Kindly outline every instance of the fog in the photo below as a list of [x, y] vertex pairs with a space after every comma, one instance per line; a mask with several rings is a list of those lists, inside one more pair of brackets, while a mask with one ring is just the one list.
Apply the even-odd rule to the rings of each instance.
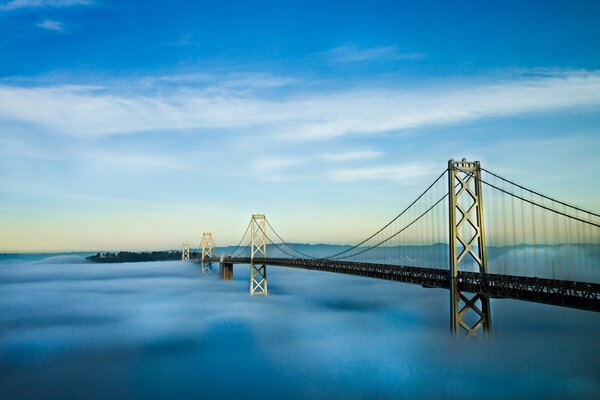
[[449, 333], [449, 291], [374, 279], [268, 266], [269, 296], [248, 296], [248, 266], [235, 265], [233, 281], [219, 281], [217, 265], [211, 275], [202, 274], [198, 265], [182, 261], [114, 264], [88, 264], [82, 255], [59, 256], [15, 257], [0, 259], [0, 392], [5, 399], [138, 398], [349, 398], [451, 398], [564, 397], [597, 398], [600, 393], [600, 314], [596, 313], [509, 300], [492, 299], [493, 334], [486, 342], [471, 338], [457, 342]]

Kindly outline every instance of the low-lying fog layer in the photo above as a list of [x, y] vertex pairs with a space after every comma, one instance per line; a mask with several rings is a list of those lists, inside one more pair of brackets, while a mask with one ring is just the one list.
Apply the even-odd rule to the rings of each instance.
[[494, 331], [486, 343], [471, 339], [456, 343], [449, 335], [449, 292], [441, 289], [426, 289], [413, 285], [312, 271], [269, 267], [269, 297], [248, 296], [248, 266], [234, 266], [234, 281], [218, 281], [218, 265], [210, 275], [203, 275], [197, 265], [181, 261], [100, 265], [85, 263], [83, 257], [61, 257], [0, 260], [0, 392], [5, 399], [136, 398], [252, 398], [270, 399], [311, 398], [507, 398], [511, 397], [576, 398], [600, 396], [600, 314], [509, 300], [492, 300]]

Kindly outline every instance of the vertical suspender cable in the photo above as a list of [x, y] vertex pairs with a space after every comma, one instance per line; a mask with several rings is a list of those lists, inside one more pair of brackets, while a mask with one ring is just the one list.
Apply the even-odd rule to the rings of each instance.
[[[521, 238], [522, 246], [523, 262], [523, 266], [524, 276], [527, 276], [527, 250], [528, 252], [527, 246], [527, 242], [525, 226], [526, 222], [525, 213], [525, 206], [522, 200], [519, 204], [521, 219]], [[521, 197], [523, 197], [523, 189], [521, 189]]]
[[516, 232], [515, 204], [515, 198], [511, 196], [511, 209], [512, 225], [511, 227], [512, 241], [511, 245], [513, 254], [514, 264], [511, 268], [510, 271], [511, 274], [518, 274], [518, 253], [519, 249], [517, 245]]

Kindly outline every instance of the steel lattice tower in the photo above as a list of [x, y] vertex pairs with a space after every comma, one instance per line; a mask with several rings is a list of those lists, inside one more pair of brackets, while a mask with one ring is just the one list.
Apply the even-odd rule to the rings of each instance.
[[480, 161], [469, 162], [464, 157], [462, 161], [450, 160], [448, 164], [449, 218], [450, 279], [451, 307], [451, 330], [456, 334], [461, 326], [468, 334], [476, 336], [481, 329], [484, 335], [491, 329], [490, 303], [488, 294], [478, 293], [471, 295], [459, 291], [459, 268], [470, 267], [480, 273], [487, 273], [487, 264], [485, 234]]
[[212, 270], [212, 264], [210, 260], [212, 257], [212, 250], [214, 246], [214, 243], [212, 238], [212, 234], [209, 232], [205, 232], [202, 237], [201, 244], [200, 249], [201, 247], [201, 264], [203, 273], [210, 273]]
[[262, 264], [259, 268], [255, 265], [254, 260], [256, 258], [266, 258], [266, 218], [264, 214], [253, 214], [251, 220], [251, 254], [250, 277], [250, 294], [252, 295], [256, 294], [267, 295], [267, 272], [266, 265]]
[[190, 244], [188, 243], [184, 243], [182, 246], [182, 261], [186, 261], [190, 259]]

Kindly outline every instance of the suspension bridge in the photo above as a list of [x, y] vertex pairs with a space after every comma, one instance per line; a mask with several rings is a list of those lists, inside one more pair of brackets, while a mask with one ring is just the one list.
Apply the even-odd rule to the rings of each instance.
[[[355, 245], [344, 247], [333, 254], [314, 254], [284, 240], [263, 214], [253, 214], [237, 246], [223, 248], [215, 246], [211, 233], [203, 233], [198, 261], [205, 273], [211, 272], [213, 263], [220, 263], [219, 279], [232, 280], [234, 264], [250, 264], [250, 295], [268, 295], [267, 265], [347, 274], [417, 284], [427, 288], [444, 288], [450, 291], [450, 327], [453, 332], [463, 331], [472, 335], [486, 335], [491, 329], [490, 298], [507, 298], [600, 312], [600, 215], [528, 188], [481, 167], [480, 162], [463, 160], [459, 161], [450, 160], [446, 169], [408, 206], [380, 229]], [[189, 259], [189, 244], [183, 244], [182, 259]]]

